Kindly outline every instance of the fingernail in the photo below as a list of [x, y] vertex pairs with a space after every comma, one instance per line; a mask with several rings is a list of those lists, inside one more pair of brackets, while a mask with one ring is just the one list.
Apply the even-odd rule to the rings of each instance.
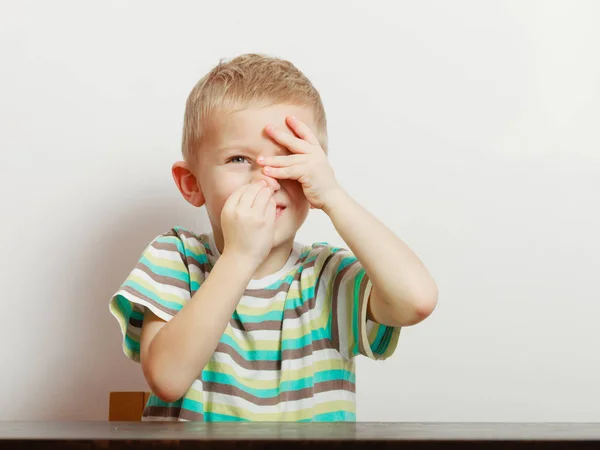
[[264, 180], [260, 180], [260, 183], [264, 186], [266, 187], [268, 185], [266, 181]]
[[296, 121], [297, 120], [295, 116], [291, 115], [293, 116], [290, 116], [290, 118], [292, 121]]
[[257, 160], [258, 160], [259, 163], [264, 163], [265, 158], [263, 156], [259, 156]]

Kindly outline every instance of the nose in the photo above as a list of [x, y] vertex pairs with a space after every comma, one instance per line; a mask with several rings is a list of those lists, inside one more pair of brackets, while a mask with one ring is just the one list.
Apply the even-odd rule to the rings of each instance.
[[254, 178], [253, 182], [258, 182], [262, 180], [266, 182], [268, 186], [270, 186], [275, 190], [273, 191], [278, 191], [281, 187], [278, 181], [275, 179], [266, 175], [261, 171], [263, 170], [259, 170]]

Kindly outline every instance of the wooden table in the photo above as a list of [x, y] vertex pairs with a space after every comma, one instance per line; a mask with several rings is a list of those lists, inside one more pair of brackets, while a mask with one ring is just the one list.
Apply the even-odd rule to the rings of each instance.
[[522, 448], [549, 449], [600, 449], [600, 424], [564, 423], [542, 423], [538, 424], [516, 423], [236, 423], [101, 422], [0, 422], [0, 448], [31, 449], [139, 449], [143, 448], [202, 449], [216, 449], [223, 450], [244, 448], [259, 449], [311, 449], [318, 448], [359, 449], [398, 448], [406, 450], [415, 449], [518, 449]]

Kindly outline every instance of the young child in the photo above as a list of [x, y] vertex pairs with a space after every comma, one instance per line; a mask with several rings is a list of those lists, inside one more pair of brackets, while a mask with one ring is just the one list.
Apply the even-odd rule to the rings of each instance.
[[[201, 235], [177, 226], [156, 238], [148, 245], [134, 269], [110, 302], [110, 310], [121, 326], [124, 353], [140, 365], [152, 393], [144, 410], [142, 421], [355, 421], [355, 357], [360, 354], [377, 360], [389, 357], [396, 347], [401, 327], [419, 323], [433, 311], [437, 301], [437, 286], [416, 255], [396, 236], [354, 200], [339, 185], [327, 158], [326, 116], [317, 90], [293, 64], [284, 60], [249, 53], [219, 64], [193, 87], [186, 104], [182, 144], [184, 160], [173, 164], [172, 175], [183, 197], [196, 208], [205, 205], [213, 232]], [[311, 208], [322, 209], [329, 217], [350, 250], [319, 243], [301, 246], [294, 238]]]

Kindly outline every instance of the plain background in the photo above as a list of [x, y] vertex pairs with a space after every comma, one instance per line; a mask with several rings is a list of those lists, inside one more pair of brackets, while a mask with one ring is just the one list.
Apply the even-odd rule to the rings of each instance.
[[[246, 52], [260, 52], [289, 59], [310, 77], [322, 94], [329, 120], [331, 162], [342, 185], [412, 247], [434, 275], [440, 290], [439, 307], [425, 323], [403, 330], [396, 355], [385, 363], [360, 360], [358, 374], [358, 419], [385, 421], [600, 421], [599, 281], [600, 266], [600, 1], [314, 1], [290, 2], [268, 1], [38, 1], [2, 2], [0, 21], [0, 179], [2, 219], [0, 223], [0, 297], [3, 315], [0, 330], [0, 420], [107, 420], [109, 390], [146, 390], [140, 367], [122, 354], [118, 324], [108, 311], [109, 300], [152, 237], [177, 224], [206, 232], [206, 214], [184, 203], [171, 179], [170, 165], [179, 158], [184, 102], [194, 83], [220, 60]], [[341, 241], [323, 213], [313, 212], [297, 239]]]

